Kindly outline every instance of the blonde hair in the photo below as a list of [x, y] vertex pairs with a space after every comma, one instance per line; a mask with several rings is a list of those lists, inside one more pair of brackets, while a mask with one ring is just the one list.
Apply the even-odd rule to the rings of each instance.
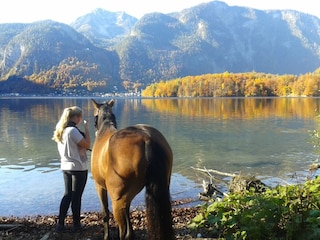
[[65, 108], [60, 118], [60, 119], [56, 125], [55, 131], [54, 131], [53, 135], [52, 140], [56, 142], [61, 142], [64, 129], [67, 127], [69, 120], [75, 116], [81, 116], [82, 114], [82, 110], [80, 107], [76, 106], [72, 106], [72, 107]]

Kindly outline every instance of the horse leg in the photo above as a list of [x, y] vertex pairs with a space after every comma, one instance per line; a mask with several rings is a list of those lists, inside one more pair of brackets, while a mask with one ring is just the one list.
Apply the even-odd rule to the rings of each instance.
[[122, 200], [124, 199], [120, 199], [118, 200], [112, 201], [112, 204], [114, 217], [118, 225], [119, 229], [119, 236], [120, 240], [128, 240], [133, 239], [133, 231], [132, 226], [130, 220], [129, 214], [129, 210], [130, 204], [128, 205]]
[[108, 200], [108, 195], [107, 190], [96, 184], [96, 187], [97, 191], [101, 204], [102, 208], [102, 212], [104, 228], [104, 240], [108, 240], [109, 238], [109, 217]]

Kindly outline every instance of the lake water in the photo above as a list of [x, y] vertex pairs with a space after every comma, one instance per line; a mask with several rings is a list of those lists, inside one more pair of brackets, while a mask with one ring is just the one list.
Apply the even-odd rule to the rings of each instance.
[[[310, 142], [310, 130], [318, 129], [319, 123], [316, 112], [319, 108], [320, 98], [204, 98], [189, 99], [116, 99], [114, 110], [119, 128], [138, 123], [146, 123], [154, 126], [162, 132], [172, 147], [174, 154], [173, 174], [171, 184], [172, 199], [177, 200], [185, 198], [196, 199], [202, 190], [202, 180], [209, 180], [208, 175], [196, 171], [191, 167], [212, 169], [232, 173], [239, 173], [255, 175], [270, 185], [299, 181], [310, 175], [308, 171], [309, 165], [318, 159]], [[19, 216], [43, 214], [58, 214], [58, 208], [63, 192], [63, 182], [56, 145], [50, 138], [63, 108], [73, 105], [79, 105], [84, 111], [84, 118], [90, 121], [92, 140], [94, 140], [93, 107], [89, 98], [0, 98], [0, 216]], [[90, 174], [83, 198], [83, 211], [100, 211], [100, 204], [94, 188], [93, 181]], [[133, 202], [134, 206], [144, 205], [143, 192]], [[105, 99], [95, 99], [100, 102]]]

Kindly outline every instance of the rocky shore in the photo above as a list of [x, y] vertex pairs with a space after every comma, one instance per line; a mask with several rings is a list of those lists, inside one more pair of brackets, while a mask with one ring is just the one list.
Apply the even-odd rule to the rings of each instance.
[[[82, 214], [82, 224], [84, 225], [84, 229], [79, 233], [72, 233], [68, 231], [64, 233], [57, 233], [53, 230], [57, 221], [57, 216], [43, 216], [21, 217], [0, 217], [0, 240], [20, 240], [24, 239], [33, 240], [59, 240], [63, 239], [70, 240], [90, 240], [103, 239], [103, 230], [101, 214], [96, 212], [87, 212]], [[173, 207], [172, 212], [175, 234], [176, 239], [183, 239], [208, 238], [211, 234], [206, 230], [197, 230], [189, 229], [187, 226], [191, 219], [197, 215], [198, 209], [195, 207]], [[135, 235], [135, 239], [144, 240], [148, 239], [147, 234], [145, 212], [143, 209], [134, 209], [131, 213], [131, 219]], [[117, 239], [118, 233], [117, 227], [111, 213], [110, 220], [110, 229], [111, 239]], [[72, 221], [71, 216], [68, 216], [66, 220], [67, 226], [71, 227]]]

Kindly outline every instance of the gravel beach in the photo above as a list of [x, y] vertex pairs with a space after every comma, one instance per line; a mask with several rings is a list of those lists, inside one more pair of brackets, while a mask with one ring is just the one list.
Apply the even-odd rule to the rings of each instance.
[[[83, 232], [77, 233], [71, 233], [69, 230], [64, 233], [56, 233], [54, 230], [57, 220], [57, 216], [4, 217], [0, 217], [0, 240], [18, 240], [22, 239], [35, 240], [54, 240], [67, 239], [88, 240], [103, 239], [103, 221], [100, 213], [96, 212], [83, 212], [81, 222], [84, 226]], [[175, 235], [175, 239], [194, 239], [198, 238], [205, 239], [209, 239], [210, 233], [206, 230], [199, 230], [189, 229], [187, 225], [197, 214], [198, 210], [196, 207], [176, 207], [172, 209], [172, 213]], [[135, 239], [144, 240], [148, 239], [147, 235], [146, 224], [145, 211], [140, 209], [135, 209], [131, 211], [131, 219], [135, 235]], [[109, 224], [110, 222], [110, 229], [111, 239], [118, 239], [118, 230], [111, 213]], [[72, 217], [68, 216], [66, 220], [67, 227], [72, 227]]]

